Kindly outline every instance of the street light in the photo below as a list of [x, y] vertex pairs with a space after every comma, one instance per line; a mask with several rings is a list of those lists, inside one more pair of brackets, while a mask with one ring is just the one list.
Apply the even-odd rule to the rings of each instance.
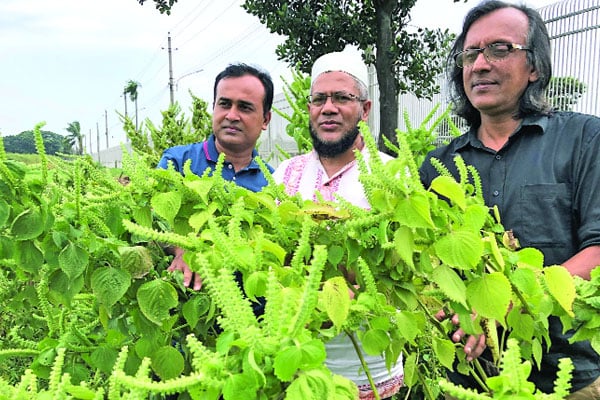
[[180, 80], [184, 78], [193, 74], [199, 73], [204, 71], [203, 69], [199, 69], [188, 73], [181, 76], [176, 80], [176, 84], [175, 85], [176, 89], [178, 89], [178, 84]]

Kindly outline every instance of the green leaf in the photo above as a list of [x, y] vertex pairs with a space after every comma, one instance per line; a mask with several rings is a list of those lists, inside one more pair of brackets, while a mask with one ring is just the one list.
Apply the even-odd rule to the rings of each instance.
[[152, 228], [152, 219], [151, 208], [147, 206], [139, 207], [135, 208], [132, 212], [133, 217], [137, 224], [148, 228]]
[[113, 369], [118, 356], [118, 352], [114, 349], [104, 346], [100, 346], [91, 353], [90, 357], [92, 362], [92, 366], [98, 369], [106, 374], [110, 374]]
[[550, 266], [543, 269], [544, 276], [544, 280], [549, 292], [569, 316], [573, 317], [574, 315], [572, 307], [576, 296], [575, 284], [572, 276], [566, 268], [557, 265], [555, 266]]
[[408, 198], [402, 199], [399, 201], [394, 214], [394, 219], [399, 221], [403, 225], [413, 228], [431, 228], [435, 226], [431, 218], [429, 201], [428, 196], [415, 192]]
[[463, 211], [466, 207], [466, 198], [465, 193], [463, 189], [460, 184], [453, 178], [449, 176], [442, 175], [437, 177], [432, 181], [431, 185], [431, 189], [437, 193], [449, 199], [452, 203], [456, 205]]
[[335, 277], [326, 281], [323, 286], [323, 293], [324, 307], [327, 314], [330, 319], [336, 327], [341, 328], [348, 316], [350, 305], [349, 289], [344, 278], [342, 277]]
[[464, 215], [464, 219], [463, 226], [470, 230], [479, 230], [483, 228], [486, 220], [489, 216], [489, 212], [488, 208], [484, 205], [478, 204], [474, 204], [468, 206], [465, 211]]
[[469, 282], [467, 288], [467, 296], [474, 311], [480, 316], [486, 318], [491, 318], [501, 322], [505, 320], [505, 316], [507, 312], [512, 293], [510, 283], [504, 275], [497, 272], [486, 274]]
[[36, 238], [43, 232], [44, 222], [41, 214], [38, 210], [32, 209], [27, 209], [17, 216], [12, 223], [10, 233], [17, 240], [28, 240]]
[[367, 354], [372, 355], [379, 355], [383, 353], [390, 343], [390, 339], [387, 333], [380, 329], [369, 329], [362, 335], [361, 339], [361, 343], [364, 350]]
[[433, 339], [432, 346], [437, 359], [442, 365], [448, 369], [452, 370], [455, 356], [455, 345], [451, 340], [437, 337], [434, 336]]
[[87, 251], [81, 247], [71, 242], [69, 242], [60, 252], [58, 259], [60, 269], [71, 279], [77, 278], [79, 276], [84, 272], [87, 265], [89, 257]]
[[313, 400], [332, 399], [335, 388], [332, 383], [332, 379], [328, 370], [318, 370], [314, 369], [301, 373], [289, 386], [286, 391], [286, 399], [293, 400]]
[[197, 324], [201, 316], [206, 314], [210, 308], [210, 299], [205, 296], [196, 295], [190, 299], [183, 304], [182, 309], [182, 313], [185, 319], [187, 324], [193, 329]]
[[7, 222], [10, 215], [11, 206], [3, 199], [0, 198], [0, 228], [3, 228]]
[[414, 243], [414, 237], [412, 229], [406, 226], [400, 226], [394, 233], [394, 247], [396, 251], [402, 260], [412, 269], [414, 269], [414, 265], [413, 256], [415, 246]]
[[19, 267], [28, 272], [35, 274], [37, 274], [44, 262], [44, 255], [36, 243], [31, 240], [23, 241], [16, 242], [15, 248], [16, 252], [16, 259]]
[[176, 349], [170, 346], [163, 346], [154, 352], [151, 358], [152, 364], [152, 368], [161, 379], [164, 380], [172, 379], [177, 377], [184, 371], [184, 359], [182, 354]]
[[175, 218], [181, 206], [182, 198], [179, 192], [174, 191], [172, 192], [160, 193], [153, 196], [151, 200], [151, 204], [153, 208], [157, 215], [163, 218], [172, 225]]
[[331, 264], [335, 266], [340, 264], [344, 255], [344, 250], [341, 246], [335, 245], [333, 245], [328, 247], [328, 260]]
[[466, 307], [466, 288], [464, 282], [454, 270], [444, 265], [440, 265], [433, 270], [431, 277], [432, 281], [437, 284], [440, 290], [453, 301], [461, 304]]
[[315, 368], [323, 364], [326, 358], [326, 353], [325, 346], [322, 340], [315, 339], [310, 341], [306, 342], [301, 345], [300, 349], [302, 353], [302, 368], [305, 369]]
[[275, 357], [274, 366], [274, 373], [279, 379], [285, 382], [290, 382], [296, 372], [300, 368], [302, 361], [302, 353], [301, 349], [295, 346], [290, 346], [278, 352]]
[[147, 247], [141, 246], [134, 246], [130, 247], [119, 247], [119, 253], [121, 257], [121, 268], [129, 272], [132, 277], [138, 279], [144, 277], [153, 267], [153, 261], [150, 252]]
[[404, 382], [406, 386], [410, 387], [414, 386], [417, 382], [418, 378], [418, 369], [417, 358], [418, 352], [410, 352], [404, 359]]
[[524, 248], [517, 251], [518, 259], [517, 266], [521, 267], [525, 266], [531, 268], [541, 269], [543, 266], [544, 254], [539, 250], [534, 248], [528, 247], [530, 248]]
[[91, 287], [99, 302], [109, 308], [113, 306], [116, 302], [120, 300], [127, 291], [131, 283], [131, 278], [128, 272], [120, 269], [108, 267], [96, 269], [92, 275], [91, 280]]
[[144, 283], [140, 286], [137, 292], [137, 299], [141, 310], [144, 316], [157, 325], [162, 325], [163, 321], [170, 317], [170, 310], [178, 305], [178, 299], [176, 290], [172, 285], [159, 279]]
[[223, 386], [223, 398], [227, 400], [244, 400], [256, 398], [258, 387], [254, 378], [249, 374], [240, 373], [229, 377], [225, 382]]
[[434, 248], [437, 255], [444, 263], [459, 269], [472, 269], [477, 265], [483, 255], [484, 247], [480, 235], [474, 231], [464, 230], [459, 230], [447, 234], [434, 243]]

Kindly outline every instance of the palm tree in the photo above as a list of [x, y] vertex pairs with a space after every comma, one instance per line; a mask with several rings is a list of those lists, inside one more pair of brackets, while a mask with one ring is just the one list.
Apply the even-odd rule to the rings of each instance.
[[66, 131], [70, 133], [70, 134], [67, 138], [71, 147], [76, 147], [76, 154], [83, 155], [83, 136], [81, 133], [80, 121], [73, 121], [67, 126]]
[[137, 102], [138, 96], [138, 88], [142, 87], [138, 81], [129, 80], [126, 85], [124, 89], [125, 103], [125, 116], [127, 116], [126, 101], [126, 97], [129, 93], [130, 100], [135, 103], [135, 123], [136, 131], [138, 128], [138, 106]]

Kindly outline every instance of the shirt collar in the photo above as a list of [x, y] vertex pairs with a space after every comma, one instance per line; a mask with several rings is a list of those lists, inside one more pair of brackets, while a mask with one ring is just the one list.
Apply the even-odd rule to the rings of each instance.
[[[518, 133], [522, 131], [537, 131], [541, 134], [545, 133], [548, 123], [548, 115], [538, 114], [528, 116], [523, 119], [516, 132]], [[480, 148], [482, 147], [481, 143], [477, 136], [477, 127], [471, 127], [468, 132], [457, 139], [457, 149], [463, 148], [469, 145], [473, 147]], [[541, 128], [537, 130], [535, 127]]]
[[[218, 162], [219, 153], [216, 147], [216, 143], [215, 142], [216, 138], [213, 132], [206, 141], [205, 151], [205, 155], [207, 159], [214, 163]], [[252, 159], [249, 165], [245, 169], [261, 169], [255, 159], [258, 155], [257, 149], [253, 149], [252, 154]]]

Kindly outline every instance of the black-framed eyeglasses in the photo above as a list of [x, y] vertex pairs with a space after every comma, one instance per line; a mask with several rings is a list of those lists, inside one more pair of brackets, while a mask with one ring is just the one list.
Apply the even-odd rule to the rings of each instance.
[[319, 93], [315, 93], [307, 96], [308, 103], [314, 106], [322, 106], [327, 102], [327, 98], [331, 98], [333, 104], [341, 105], [345, 105], [355, 101], [363, 101], [365, 100], [360, 98], [360, 97], [350, 93], [344, 92], [335, 92], [331, 94]]
[[454, 55], [454, 59], [458, 67], [461, 68], [467, 67], [473, 65], [480, 53], [482, 53], [488, 62], [495, 62], [506, 58], [509, 54], [518, 50], [530, 51], [531, 49], [519, 44], [513, 43], [493, 43], [481, 48], [472, 48], [459, 52]]

